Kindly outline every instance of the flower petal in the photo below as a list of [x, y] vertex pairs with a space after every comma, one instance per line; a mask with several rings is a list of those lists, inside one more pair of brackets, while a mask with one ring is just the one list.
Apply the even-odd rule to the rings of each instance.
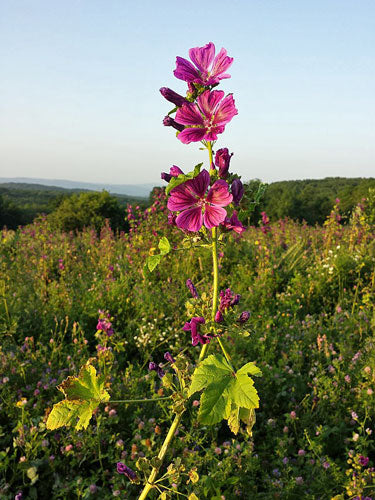
[[167, 205], [169, 210], [173, 211], [177, 211], [184, 210], [190, 208], [195, 205], [197, 201], [197, 197], [192, 194], [192, 190], [187, 188], [186, 182], [179, 185], [171, 190]]
[[176, 220], [176, 224], [180, 229], [184, 229], [193, 232], [198, 232], [202, 226], [203, 222], [202, 217], [202, 211], [201, 207], [192, 207], [192, 208], [185, 210], [178, 215]]
[[204, 114], [207, 118], [211, 118], [212, 114], [214, 113], [217, 106], [221, 100], [224, 96], [224, 91], [213, 90], [215, 91], [206, 91], [197, 98], [199, 107]]
[[196, 177], [186, 182], [186, 186], [189, 191], [194, 195], [202, 199], [205, 195], [208, 187], [210, 183], [210, 176], [207, 170], [203, 169]]
[[191, 103], [186, 103], [180, 108], [178, 110], [175, 117], [175, 122], [185, 125], [203, 125], [204, 121], [199, 109], [195, 104]]
[[202, 47], [193, 48], [189, 50], [189, 57], [197, 67], [202, 73], [207, 73], [211, 64], [214, 59], [215, 53], [215, 45], [211, 42]]
[[215, 58], [213, 64], [211, 72], [210, 77], [219, 80], [226, 78], [230, 78], [230, 75], [224, 74], [227, 69], [231, 66], [233, 62], [233, 58], [227, 56], [227, 52], [223, 47]]
[[217, 180], [213, 185], [210, 190], [207, 196], [207, 201], [211, 203], [216, 206], [220, 206], [221, 207], [229, 205], [232, 201], [233, 197], [229, 192], [228, 185], [225, 180]]
[[224, 124], [228, 123], [233, 117], [238, 114], [238, 112], [235, 106], [235, 103], [232, 95], [229, 95], [223, 99], [219, 104], [215, 114], [213, 122], [215, 125]]
[[217, 227], [218, 226], [224, 221], [227, 214], [226, 210], [224, 208], [217, 206], [206, 206], [206, 209], [203, 218], [204, 224], [209, 230], [213, 227]]
[[185, 144], [188, 144], [192, 142], [198, 142], [205, 138], [206, 130], [205, 128], [187, 128], [180, 132], [177, 137], [180, 141]]
[[187, 82], [192, 82], [195, 80], [200, 78], [199, 74], [195, 67], [186, 59], [180, 57], [176, 57], [176, 68], [174, 71], [174, 76], [179, 79], [183, 80]]
[[217, 139], [217, 134], [219, 134], [223, 133], [225, 129], [225, 125], [218, 125], [220, 126], [215, 126], [211, 128], [211, 130], [206, 133], [204, 137], [205, 140], [210, 141], [216, 141]]

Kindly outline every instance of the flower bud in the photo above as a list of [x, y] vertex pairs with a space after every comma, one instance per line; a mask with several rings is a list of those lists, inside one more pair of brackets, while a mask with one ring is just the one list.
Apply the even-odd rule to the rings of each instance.
[[164, 359], [169, 362], [173, 364], [175, 363], [175, 360], [169, 352], [166, 352], [164, 355]]
[[199, 295], [191, 279], [189, 279], [186, 281], [186, 285], [190, 292], [194, 299], [195, 298], [199, 298]]
[[165, 116], [165, 117], [163, 120], [163, 125], [166, 126], [170, 126], [177, 130], [181, 132], [185, 128], [184, 125], [180, 124], [177, 123], [174, 119], [169, 116]]
[[239, 323], [243, 324], [247, 322], [248, 321], [250, 317], [250, 313], [247, 311], [243, 311], [238, 319]]
[[215, 322], [217, 323], [221, 323], [223, 320], [224, 319], [222, 314], [220, 310], [218, 310], [215, 315]]
[[230, 160], [234, 153], [230, 154], [228, 148], [221, 148], [216, 152], [215, 159], [215, 164], [219, 169], [219, 177], [223, 179], [226, 179], [228, 172], [229, 168]]
[[178, 166], [174, 165], [170, 168], [170, 175], [174, 177], [178, 177], [180, 174], [184, 174], [184, 173]]
[[240, 179], [235, 179], [232, 183], [231, 189], [233, 198], [233, 202], [236, 206], [239, 205], [244, 193], [244, 190], [243, 185]]
[[179, 107], [180, 107], [186, 102], [187, 102], [185, 98], [179, 94], [175, 92], [169, 88], [165, 87], [160, 88], [160, 92], [165, 99]]

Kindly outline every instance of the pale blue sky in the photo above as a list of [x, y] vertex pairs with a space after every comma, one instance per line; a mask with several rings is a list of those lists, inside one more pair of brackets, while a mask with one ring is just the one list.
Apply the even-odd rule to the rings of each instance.
[[0, 0], [0, 176], [25, 176], [114, 183], [138, 183], [159, 181], [160, 172], [175, 164], [186, 170], [207, 157], [197, 144], [184, 145], [160, 122], [170, 107], [157, 90], [164, 85], [183, 93], [186, 84], [173, 76], [176, 54], [188, 58], [188, 49], [213, 41], [218, 49], [224, 46], [235, 59], [230, 71], [232, 77], [220, 86], [227, 92], [233, 92], [239, 112], [220, 137], [216, 147], [228, 147], [234, 154], [231, 167], [246, 179], [258, 177], [265, 181], [333, 176], [375, 176], [375, 0], [289, 0], [173, 1], [81, 0]]

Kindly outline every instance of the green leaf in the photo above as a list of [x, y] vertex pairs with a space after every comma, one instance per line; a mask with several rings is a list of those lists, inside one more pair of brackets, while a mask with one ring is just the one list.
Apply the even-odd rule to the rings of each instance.
[[215, 384], [210, 384], [204, 392], [203, 392], [200, 403], [199, 419], [203, 424], [212, 425], [219, 422], [223, 419], [227, 419], [229, 417], [231, 405], [231, 401], [229, 395], [231, 390], [231, 386], [235, 383], [233, 377], [227, 375], [220, 380], [215, 382]]
[[166, 194], [169, 194], [172, 189], [185, 182], [188, 180], [195, 178], [200, 172], [201, 166], [202, 168], [203, 163], [200, 163], [193, 168], [195, 169], [187, 174], [181, 174], [177, 177], [172, 177], [172, 178], [166, 188]]
[[232, 371], [230, 367], [224, 357], [219, 355], [210, 355], [201, 362], [194, 372], [191, 385], [189, 389], [188, 397], [195, 393], [200, 391], [216, 380], [221, 379], [225, 376], [232, 375]]
[[252, 437], [252, 429], [256, 421], [256, 417], [255, 410], [253, 409], [240, 408], [239, 414], [240, 418], [246, 425], [246, 430], [250, 437]]
[[231, 431], [235, 434], [237, 434], [239, 430], [240, 426], [239, 414], [239, 410], [238, 406], [234, 405], [232, 405], [232, 409], [230, 415], [228, 419], [228, 425]]
[[153, 255], [148, 257], [147, 259], [147, 263], [149, 271], [152, 272], [159, 264], [161, 260], [161, 255], [157, 254], [159, 255]]
[[235, 382], [231, 388], [231, 396], [236, 405], [246, 408], [251, 409], [259, 407], [259, 398], [256, 390], [253, 385], [253, 381], [247, 375], [241, 374], [237, 374]]
[[108, 393], [104, 388], [104, 377], [97, 377], [95, 368], [89, 362], [80, 369], [79, 377], [69, 377], [60, 384], [57, 388], [65, 395], [65, 399], [59, 403], [55, 404], [47, 419], [47, 429], [53, 430], [63, 426], [73, 426], [78, 430], [87, 427], [93, 412], [100, 403], [108, 401], [110, 397]]
[[163, 255], [165, 255], [169, 253], [171, 249], [171, 246], [168, 239], [166, 237], [162, 237], [160, 241], [159, 242], [158, 246], [160, 250], [160, 254]]
[[252, 362], [249, 362], [243, 366], [237, 371], [237, 375], [240, 374], [246, 374], [250, 375], [261, 376], [262, 374], [261, 370]]

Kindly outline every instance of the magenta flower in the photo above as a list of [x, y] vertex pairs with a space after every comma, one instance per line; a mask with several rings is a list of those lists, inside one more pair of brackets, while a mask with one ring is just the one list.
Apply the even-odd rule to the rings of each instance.
[[230, 78], [230, 75], [224, 72], [232, 65], [233, 58], [227, 56], [227, 52], [223, 47], [215, 58], [215, 45], [211, 42], [202, 47], [197, 47], [189, 50], [189, 56], [194, 64], [181, 57], [176, 57], [176, 68], [174, 72], [174, 76], [189, 83], [196, 83], [205, 86], [213, 85], [218, 83], [223, 79]]
[[187, 127], [177, 135], [178, 139], [185, 144], [200, 141], [204, 139], [210, 141], [217, 140], [217, 134], [223, 133], [226, 125], [238, 112], [232, 95], [229, 95], [224, 98], [224, 92], [216, 90], [210, 92], [207, 90], [197, 98], [197, 104], [193, 103], [185, 103], [178, 110], [176, 114], [175, 121], [179, 124], [185, 125]]
[[161, 175], [161, 179], [167, 181], [165, 182], [169, 182], [172, 178], [173, 177], [177, 177], [181, 174], [183, 174], [183, 171], [177, 166], [173, 165], [170, 169], [170, 170], [169, 174], [165, 172], [162, 172]]
[[118, 462], [117, 465], [117, 472], [120, 474], [124, 474], [128, 479], [132, 481], [136, 481], [137, 480], [137, 476], [136, 472], [131, 469], [131, 468], [127, 466], [123, 463], [122, 462]]
[[229, 205], [232, 200], [232, 196], [229, 192], [227, 183], [223, 180], [219, 180], [215, 182], [206, 195], [210, 182], [210, 177], [208, 171], [204, 169], [193, 179], [187, 181], [172, 189], [170, 193], [170, 197], [168, 201], [168, 209], [172, 211], [178, 211], [182, 212], [176, 217], [176, 223], [179, 228], [194, 232], [199, 231], [203, 224], [209, 229], [219, 226], [225, 219], [227, 212], [223, 207]]
[[216, 152], [215, 159], [215, 164], [219, 169], [219, 177], [225, 179], [227, 178], [231, 158], [233, 155], [233, 153], [229, 154], [229, 152], [228, 148], [221, 148]]
[[210, 343], [211, 337], [207, 335], [203, 335], [198, 332], [199, 325], [205, 323], [205, 319], [202, 317], [193, 317], [190, 322], [186, 322], [183, 328], [181, 328], [185, 331], [191, 331], [192, 343], [193, 346], [195, 346], [199, 343], [203, 344], [202, 345]]
[[222, 224], [227, 230], [232, 230], [239, 234], [243, 234], [241, 233], [246, 230], [246, 229], [238, 218], [237, 215], [237, 211], [233, 211], [233, 215], [229, 218], [227, 216]]

